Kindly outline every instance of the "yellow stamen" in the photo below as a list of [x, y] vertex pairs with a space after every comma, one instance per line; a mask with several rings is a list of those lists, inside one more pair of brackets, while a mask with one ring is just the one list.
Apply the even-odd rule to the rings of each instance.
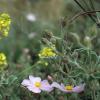
[[41, 87], [41, 83], [39, 82], [35, 82], [35, 86], [37, 87]]
[[69, 86], [71, 85], [67, 86], [64, 88], [67, 90], [72, 90], [73, 88], [73, 86]]

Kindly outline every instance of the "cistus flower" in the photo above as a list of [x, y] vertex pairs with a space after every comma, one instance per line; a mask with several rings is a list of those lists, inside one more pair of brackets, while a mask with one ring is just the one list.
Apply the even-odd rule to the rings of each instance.
[[10, 28], [11, 20], [10, 16], [6, 13], [2, 13], [1, 15], [0, 13], [0, 38], [3, 37], [7, 37], [8, 35], [9, 30]]
[[4, 53], [0, 53], [0, 66], [5, 65], [7, 65], [7, 62], [6, 57]]
[[48, 47], [44, 47], [40, 52], [39, 54], [38, 54], [40, 58], [46, 58], [55, 57], [56, 55], [56, 54], [53, 49]]
[[70, 85], [64, 86], [66, 85], [62, 84], [61, 85], [56, 82], [53, 82], [52, 85], [52, 87], [58, 88], [60, 90], [66, 93], [79, 93], [83, 91], [84, 91], [85, 85], [86, 84], [82, 84], [78, 86], [72, 87], [74, 86]]
[[53, 87], [49, 84], [47, 80], [43, 80], [43, 82], [40, 77], [34, 77], [30, 75], [29, 77], [29, 81], [28, 79], [24, 79], [22, 83], [21, 84], [26, 87], [31, 91], [35, 93], [41, 93], [39, 92], [44, 91], [51, 92], [53, 89]]

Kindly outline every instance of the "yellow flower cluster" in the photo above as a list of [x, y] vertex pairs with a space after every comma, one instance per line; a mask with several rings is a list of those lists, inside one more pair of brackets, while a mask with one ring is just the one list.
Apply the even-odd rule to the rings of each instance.
[[8, 36], [9, 28], [10, 30], [11, 19], [9, 15], [5, 13], [1, 13], [3, 14], [0, 14], [0, 38], [3, 37], [7, 37]]
[[4, 53], [0, 53], [0, 66], [3, 65], [7, 65], [7, 62], [6, 57]]
[[39, 56], [40, 58], [44, 58], [55, 57], [56, 55], [56, 54], [52, 48], [46, 47], [44, 48], [40, 51]]

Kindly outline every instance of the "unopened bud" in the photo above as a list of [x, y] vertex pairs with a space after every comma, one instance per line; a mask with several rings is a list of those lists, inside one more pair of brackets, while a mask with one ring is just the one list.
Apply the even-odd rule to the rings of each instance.
[[53, 44], [56, 44], [56, 39], [54, 38], [52, 38], [51, 41]]
[[48, 42], [49, 41], [45, 38], [42, 38], [41, 42], [44, 44], [47, 44]]
[[53, 33], [46, 30], [43, 35], [43, 37], [48, 39], [52, 38], [53, 34]]
[[65, 27], [67, 23], [66, 24], [66, 20], [67, 19], [63, 18], [62, 17], [61, 22], [62, 27]]
[[89, 36], [87, 36], [84, 38], [84, 42], [85, 46], [89, 47], [90, 49], [92, 47], [91, 40]]
[[48, 75], [48, 80], [53, 81], [53, 80], [52, 76]]

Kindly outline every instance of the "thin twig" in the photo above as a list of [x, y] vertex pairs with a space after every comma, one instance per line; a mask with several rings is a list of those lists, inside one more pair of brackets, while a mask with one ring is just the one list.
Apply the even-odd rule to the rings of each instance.
[[[78, 5], [84, 12], [87, 12], [81, 4], [76, 0], [74, 0]], [[96, 21], [89, 13], [88, 15], [92, 20], [93, 22], [97, 22]]]
[[100, 12], [100, 10], [97, 10], [93, 11], [89, 11], [83, 12], [76, 14], [73, 18], [72, 16], [71, 20], [68, 21], [68, 23], [72, 23], [74, 20], [83, 15], [90, 15], [97, 12]]

